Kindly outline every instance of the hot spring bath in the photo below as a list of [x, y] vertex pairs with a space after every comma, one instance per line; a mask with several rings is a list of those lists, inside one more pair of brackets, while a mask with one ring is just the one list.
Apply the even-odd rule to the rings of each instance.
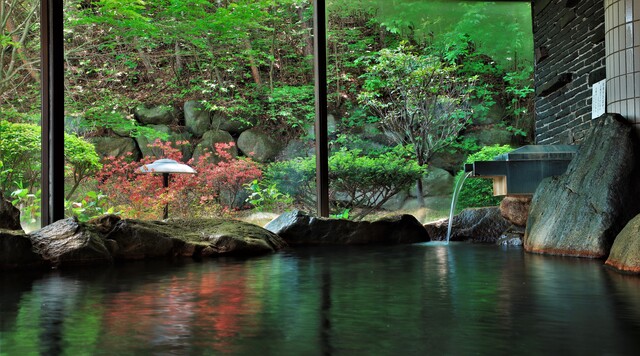
[[602, 267], [602, 261], [525, 254], [521, 249], [459, 243], [444, 245], [429, 243], [397, 246], [300, 248], [252, 259], [214, 259], [201, 262], [183, 261], [168, 263], [164, 261], [127, 263], [110, 267], [40, 273], [1, 272], [2, 288], [0, 292], [0, 355], [57, 354], [83, 355], [150, 354], [198, 355], [202, 354], [285, 355], [356, 354], [379, 355], [442, 354], [636, 354], [640, 334], [640, 278], [616, 274]]

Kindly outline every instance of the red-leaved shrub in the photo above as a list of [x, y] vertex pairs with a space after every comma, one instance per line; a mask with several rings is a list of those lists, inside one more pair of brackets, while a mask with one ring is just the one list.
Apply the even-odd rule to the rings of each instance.
[[[210, 160], [212, 153], [206, 152], [195, 161], [192, 159], [185, 163], [196, 169], [197, 174], [170, 174], [169, 188], [163, 188], [161, 174], [140, 174], [135, 171], [143, 165], [152, 163], [156, 158], [146, 157], [139, 161], [133, 161], [128, 157], [108, 157], [104, 159], [102, 170], [96, 176], [100, 190], [109, 197], [110, 201], [126, 217], [146, 219], [157, 219], [162, 216], [162, 208], [169, 203], [169, 217], [211, 216], [243, 207], [234, 202], [245, 184], [261, 177], [262, 173], [257, 164], [248, 158], [234, 158], [229, 152], [235, 143], [216, 143], [215, 150], [220, 162], [214, 164]], [[157, 140], [148, 146], [164, 153], [162, 157], [182, 162], [183, 155], [178, 147], [187, 143], [186, 141], [177, 141], [173, 147], [170, 143]]]

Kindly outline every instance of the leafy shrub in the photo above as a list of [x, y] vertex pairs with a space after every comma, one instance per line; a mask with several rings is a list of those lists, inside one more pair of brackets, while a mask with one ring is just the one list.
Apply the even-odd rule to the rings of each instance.
[[[41, 152], [41, 129], [39, 125], [20, 123], [13, 123], [6, 121], [0, 121], [0, 159], [3, 163], [3, 168], [0, 174], [0, 195], [7, 195], [16, 188], [25, 189], [29, 192], [34, 192], [40, 186]], [[98, 171], [101, 167], [98, 156], [93, 145], [75, 135], [65, 133], [64, 137], [65, 175], [74, 182], [67, 194], [68, 200], [81, 182]]]
[[[470, 207], [479, 207], [499, 205], [502, 200], [501, 196], [493, 197], [493, 185], [491, 179], [474, 178], [476, 179], [466, 179], [458, 198], [457, 207], [457, 211]], [[472, 163], [476, 161], [488, 161], [492, 160], [497, 156], [513, 150], [512, 146], [506, 145], [503, 146], [497, 145], [483, 147], [480, 151], [470, 155], [464, 163]], [[464, 171], [459, 171], [456, 177], [456, 184], [465, 175]]]
[[4, 169], [0, 182], [0, 195], [8, 196], [14, 190], [16, 182], [20, 182], [22, 185], [21, 189], [26, 189], [33, 192], [39, 185], [40, 178], [41, 130], [39, 126], [31, 124], [13, 123], [6, 121], [0, 121], [0, 161], [3, 161]]
[[279, 191], [276, 187], [275, 183], [268, 184], [263, 180], [254, 179], [253, 181], [245, 185], [250, 194], [246, 201], [259, 211], [281, 211], [285, 207], [291, 204], [293, 200], [290, 196]]
[[[422, 176], [424, 168], [418, 165], [414, 160], [410, 159], [411, 153], [404, 146], [398, 146], [392, 150], [378, 155], [363, 156], [360, 150], [348, 150], [344, 149], [334, 153], [329, 159], [330, 198], [335, 208], [341, 211], [350, 210], [350, 216], [357, 220], [362, 218], [374, 210], [378, 209], [394, 195], [410, 186]], [[278, 190], [290, 195], [298, 202], [311, 208], [315, 201], [315, 161], [313, 157], [274, 163], [268, 167], [265, 173], [265, 179], [269, 182], [275, 184]], [[360, 208], [356, 213], [353, 208]]]

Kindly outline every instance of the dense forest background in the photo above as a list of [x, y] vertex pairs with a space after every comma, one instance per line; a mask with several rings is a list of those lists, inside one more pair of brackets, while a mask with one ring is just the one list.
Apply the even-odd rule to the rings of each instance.
[[[284, 143], [302, 139], [312, 139], [314, 114], [312, 8], [309, 0], [165, 0], [155, 1], [129, 0], [66, 0], [65, 5], [65, 122], [69, 133], [83, 137], [119, 135], [124, 131], [133, 136], [165, 139], [166, 135], [135, 120], [134, 111], [137, 106], [169, 105], [180, 111], [188, 100], [199, 101], [214, 114], [258, 128]], [[438, 72], [447, 71], [447, 77], [472, 82], [473, 89], [465, 93], [464, 100], [468, 102], [469, 124], [489, 121], [492, 127], [509, 133], [514, 144], [530, 142], [532, 133], [532, 42], [530, 5], [526, 3], [459, 1], [363, 0], [328, 0], [328, 75], [329, 111], [338, 125], [332, 136], [332, 147], [347, 147], [364, 127], [377, 127], [385, 131], [384, 118], [377, 114], [363, 93], [373, 93], [383, 98], [388, 94], [375, 92], [377, 83], [391, 80], [375, 70], [381, 63], [381, 53], [436, 59]], [[39, 124], [39, 0], [5, 0], [0, 5], [0, 121]], [[455, 150], [465, 156], [481, 149], [487, 143], [465, 134], [471, 126], [463, 125], [446, 138], [446, 145], [434, 147], [435, 151]], [[178, 131], [184, 124], [184, 118], [178, 114], [171, 126]], [[430, 152], [420, 164], [430, 163], [433, 156]], [[402, 67], [409, 61], [389, 62]]]

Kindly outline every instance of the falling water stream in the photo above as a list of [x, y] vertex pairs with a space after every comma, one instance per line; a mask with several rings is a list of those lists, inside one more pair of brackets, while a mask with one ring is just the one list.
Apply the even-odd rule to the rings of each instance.
[[465, 181], [473, 172], [468, 172], [458, 181], [453, 192], [451, 205], [448, 223], [446, 242], [448, 245], [450, 238], [451, 234], [453, 217], [459, 194]]

